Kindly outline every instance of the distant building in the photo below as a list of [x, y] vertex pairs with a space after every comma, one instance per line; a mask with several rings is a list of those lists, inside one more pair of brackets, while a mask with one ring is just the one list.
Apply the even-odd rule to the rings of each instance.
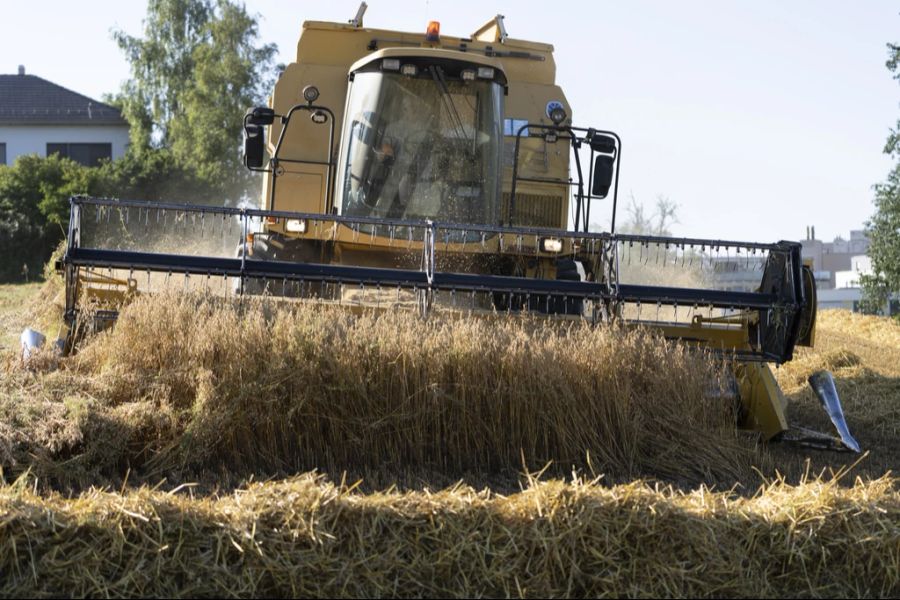
[[[806, 239], [801, 242], [803, 259], [812, 261], [812, 267], [817, 289], [817, 304], [820, 309], [844, 308], [855, 312], [859, 310], [862, 293], [860, 285], [860, 275], [872, 273], [871, 259], [867, 255], [869, 241], [863, 229], [850, 231], [850, 239], [846, 240], [839, 236], [832, 243], [815, 239], [815, 228], [807, 227]], [[735, 291], [758, 291], [765, 266], [765, 256], [752, 254], [736, 256], [733, 249], [730, 256], [718, 255], [711, 257], [713, 265], [712, 271], [717, 288]], [[900, 314], [900, 298], [893, 298], [883, 310], [884, 314]]]
[[867, 274], [872, 274], [872, 266], [871, 259], [866, 255], [851, 257], [851, 265], [849, 270], [834, 272], [835, 282], [835, 289], [857, 288], [861, 287], [860, 280], [860, 275]]
[[[812, 259], [814, 274], [817, 284], [817, 297], [818, 307], [823, 309], [840, 308], [858, 312], [863, 295], [859, 276], [872, 273], [872, 264], [868, 254], [869, 240], [864, 230], [851, 230], [850, 239], [846, 240], [839, 236], [832, 242], [825, 242], [815, 239], [815, 227], [807, 227], [807, 239], [802, 241], [804, 258]], [[900, 301], [896, 298], [892, 298], [882, 312], [889, 315], [900, 313]]]
[[124, 155], [129, 139], [129, 126], [117, 109], [33, 75], [27, 75], [21, 65], [17, 75], [0, 75], [0, 164], [12, 164], [16, 157], [27, 154], [50, 155], [55, 153], [89, 166], [95, 165], [104, 158], [117, 159]]
[[806, 239], [802, 241], [802, 254], [804, 258], [813, 259], [813, 269], [819, 290], [838, 288], [836, 272], [853, 271], [853, 259], [867, 255], [869, 241], [864, 230], [851, 230], [850, 239], [846, 240], [839, 236], [830, 243], [815, 239], [815, 227], [807, 227]]

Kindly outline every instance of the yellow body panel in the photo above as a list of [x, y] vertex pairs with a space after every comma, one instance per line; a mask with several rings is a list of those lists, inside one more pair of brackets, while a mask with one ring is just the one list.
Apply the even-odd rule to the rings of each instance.
[[736, 375], [740, 389], [741, 402], [746, 415], [742, 424], [743, 428], [760, 432], [766, 440], [770, 439], [789, 428], [785, 414], [786, 400], [776, 381], [769, 365], [764, 363], [742, 363], [737, 366]]

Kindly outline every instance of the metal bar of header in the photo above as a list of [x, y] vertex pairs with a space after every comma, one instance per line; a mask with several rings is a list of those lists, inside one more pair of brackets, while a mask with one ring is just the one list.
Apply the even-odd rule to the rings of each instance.
[[782, 243], [767, 243], [745, 242], [730, 240], [721, 240], [697, 238], [672, 237], [632, 234], [620, 234], [615, 233], [610, 235], [612, 241], [666, 245], [673, 247], [703, 247], [711, 249], [722, 248], [733, 248], [737, 247], [761, 250], [776, 251], [789, 251], [790, 247]]
[[73, 205], [89, 205], [115, 207], [154, 209], [189, 212], [223, 214], [228, 215], [241, 215], [245, 209], [234, 207], [187, 204], [168, 202], [145, 201], [110, 198], [100, 198], [85, 196], [74, 196], [69, 199]]
[[425, 229], [431, 226], [443, 230], [458, 230], [470, 232], [487, 232], [501, 234], [535, 235], [553, 237], [606, 240], [617, 242], [667, 245], [671, 247], [742, 248], [773, 251], [788, 252], [798, 244], [794, 242], [762, 243], [698, 238], [655, 236], [651, 235], [595, 233], [553, 228], [499, 226], [487, 224], [446, 223], [434, 222], [432, 226], [425, 220], [416, 221], [355, 216], [264, 210], [260, 209], [202, 205], [79, 196], [70, 197], [72, 207], [87, 205], [128, 208], [154, 209], [192, 213], [219, 214], [233, 216], [246, 216], [259, 218], [294, 219], [333, 222], [352, 225], [371, 225], [381, 227], [404, 227]]

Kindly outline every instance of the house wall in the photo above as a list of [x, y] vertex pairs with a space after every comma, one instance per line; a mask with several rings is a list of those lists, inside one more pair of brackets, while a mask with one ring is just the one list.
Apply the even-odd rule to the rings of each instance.
[[124, 155], [129, 139], [129, 128], [125, 126], [108, 126], [104, 125], [88, 126], [70, 126], [31, 125], [27, 126], [0, 126], [0, 143], [6, 143], [6, 163], [11, 165], [17, 156], [35, 153], [41, 156], [46, 156], [46, 147], [48, 143], [110, 143], [112, 147], [112, 159], [118, 159]]
[[845, 309], [855, 311], [862, 296], [860, 288], [844, 288], [840, 289], [819, 290], [817, 293], [817, 308], [821, 310], [826, 309]]

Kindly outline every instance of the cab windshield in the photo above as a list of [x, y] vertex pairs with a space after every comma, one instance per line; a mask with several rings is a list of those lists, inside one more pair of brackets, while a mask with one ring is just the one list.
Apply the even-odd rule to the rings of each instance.
[[501, 156], [502, 87], [493, 81], [476, 79], [468, 82], [449, 76], [439, 66], [423, 67], [415, 77], [382, 71], [356, 72], [352, 83], [343, 133], [341, 210], [344, 215], [411, 220], [431, 219], [445, 222], [487, 224], [496, 222], [499, 193], [499, 176]]

